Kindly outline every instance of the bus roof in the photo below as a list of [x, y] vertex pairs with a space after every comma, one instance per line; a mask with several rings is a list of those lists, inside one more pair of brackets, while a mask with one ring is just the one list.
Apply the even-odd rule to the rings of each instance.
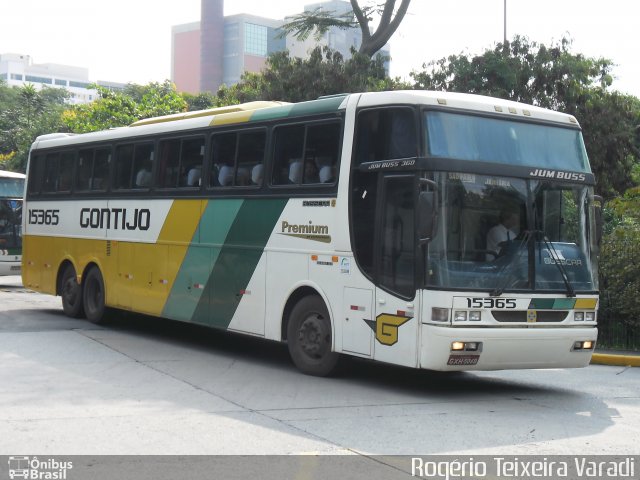
[[490, 97], [469, 94], [412, 90], [335, 95], [298, 103], [260, 101], [193, 112], [187, 112], [141, 120], [128, 126], [84, 134], [52, 134], [39, 136], [31, 147], [35, 149], [90, 142], [108, 141], [149, 134], [178, 132], [212, 126], [229, 125], [298, 117], [344, 110], [352, 97], [356, 98], [358, 108], [403, 104], [414, 105], [430, 105], [455, 111], [490, 113], [494, 115], [503, 115], [509, 118], [518, 117], [539, 120], [577, 127], [578, 123], [574, 116], [521, 103]]
[[2, 170], [0, 170], [0, 178], [19, 178], [23, 179], [25, 178], [25, 174], [14, 172]]

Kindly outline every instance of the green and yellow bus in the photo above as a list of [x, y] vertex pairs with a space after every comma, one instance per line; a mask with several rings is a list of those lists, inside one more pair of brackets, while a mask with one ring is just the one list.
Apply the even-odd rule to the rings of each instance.
[[[31, 147], [24, 217], [23, 283], [29, 289], [60, 296], [66, 315], [102, 322], [107, 308], [131, 311], [286, 342], [295, 365], [306, 374], [328, 375], [343, 354], [411, 367], [438, 370], [582, 367], [588, 364], [595, 345], [598, 296], [596, 252], [598, 235], [592, 175], [578, 122], [570, 115], [493, 98], [423, 90], [339, 95], [296, 104], [260, 102], [144, 120], [127, 127], [80, 135], [55, 134], [39, 137]], [[494, 227], [509, 231], [513, 237], [495, 244]], [[509, 227], [499, 225], [509, 215]]]

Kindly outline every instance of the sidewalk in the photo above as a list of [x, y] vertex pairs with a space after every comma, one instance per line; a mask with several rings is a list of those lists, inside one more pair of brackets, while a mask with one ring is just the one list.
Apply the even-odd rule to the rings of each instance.
[[608, 350], [598, 350], [598, 348], [592, 356], [591, 364], [609, 365], [618, 366], [623, 366], [640, 367], [640, 352]]

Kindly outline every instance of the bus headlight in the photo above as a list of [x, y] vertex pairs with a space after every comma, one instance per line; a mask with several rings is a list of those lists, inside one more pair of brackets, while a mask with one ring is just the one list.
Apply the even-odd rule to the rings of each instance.
[[455, 311], [454, 316], [454, 321], [459, 322], [468, 320], [467, 319], [467, 312], [465, 311]]
[[595, 312], [585, 312], [585, 321], [591, 322], [595, 321]]
[[451, 343], [451, 351], [456, 352], [462, 351], [475, 352], [482, 352], [482, 342], [471, 342], [455, 341]]
[[447, 322], [449, 319], [449, 309], [445, 308], [432, 307], [432, 312], [431, 319], [432, 321], [441, 322]]
[[591, 350], [593, 349], [595, 345], [594, 341], [588, 340], [584, 341], [575, 341], [572, 349], [573, 351], [582, 350]]
[[584, 321], [584, 312], [574, 312], [574, 321]]
[[469, 321], [480, 321], [481, 319], [481, 311], [470, 311], [469, 314]]

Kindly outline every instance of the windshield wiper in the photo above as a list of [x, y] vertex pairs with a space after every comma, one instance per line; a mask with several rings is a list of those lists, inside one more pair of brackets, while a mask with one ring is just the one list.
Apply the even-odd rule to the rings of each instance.
[[501, 267], [497, 274], [498, 278], [504, 273], [509, 273], [506, 278], [502, 285], [498, 286], [489, 293], [491, 297], [501, 296], [504, 291], [510, 284], [512, 276], [512, 268], [515, 263], [514, 260], [518, 257], [521, 250], [524, 245], [528, 243], [528, 242], [531, 237], [531, 232], [525, 231], [522, 239], [518, 245], [516, 251], [512, 255], [511, 259]]
[[561, 257], [553, 245], [543, 231], [538, 231], [541, 235], [543, 241], [548, 251], [551, 258], [552, 263], [556, 265], [560, 273], [567, 290], [567, 297], [576, 297], [575, 291], [568, 277], [566, 269], [564, 265], [560, 262]]

